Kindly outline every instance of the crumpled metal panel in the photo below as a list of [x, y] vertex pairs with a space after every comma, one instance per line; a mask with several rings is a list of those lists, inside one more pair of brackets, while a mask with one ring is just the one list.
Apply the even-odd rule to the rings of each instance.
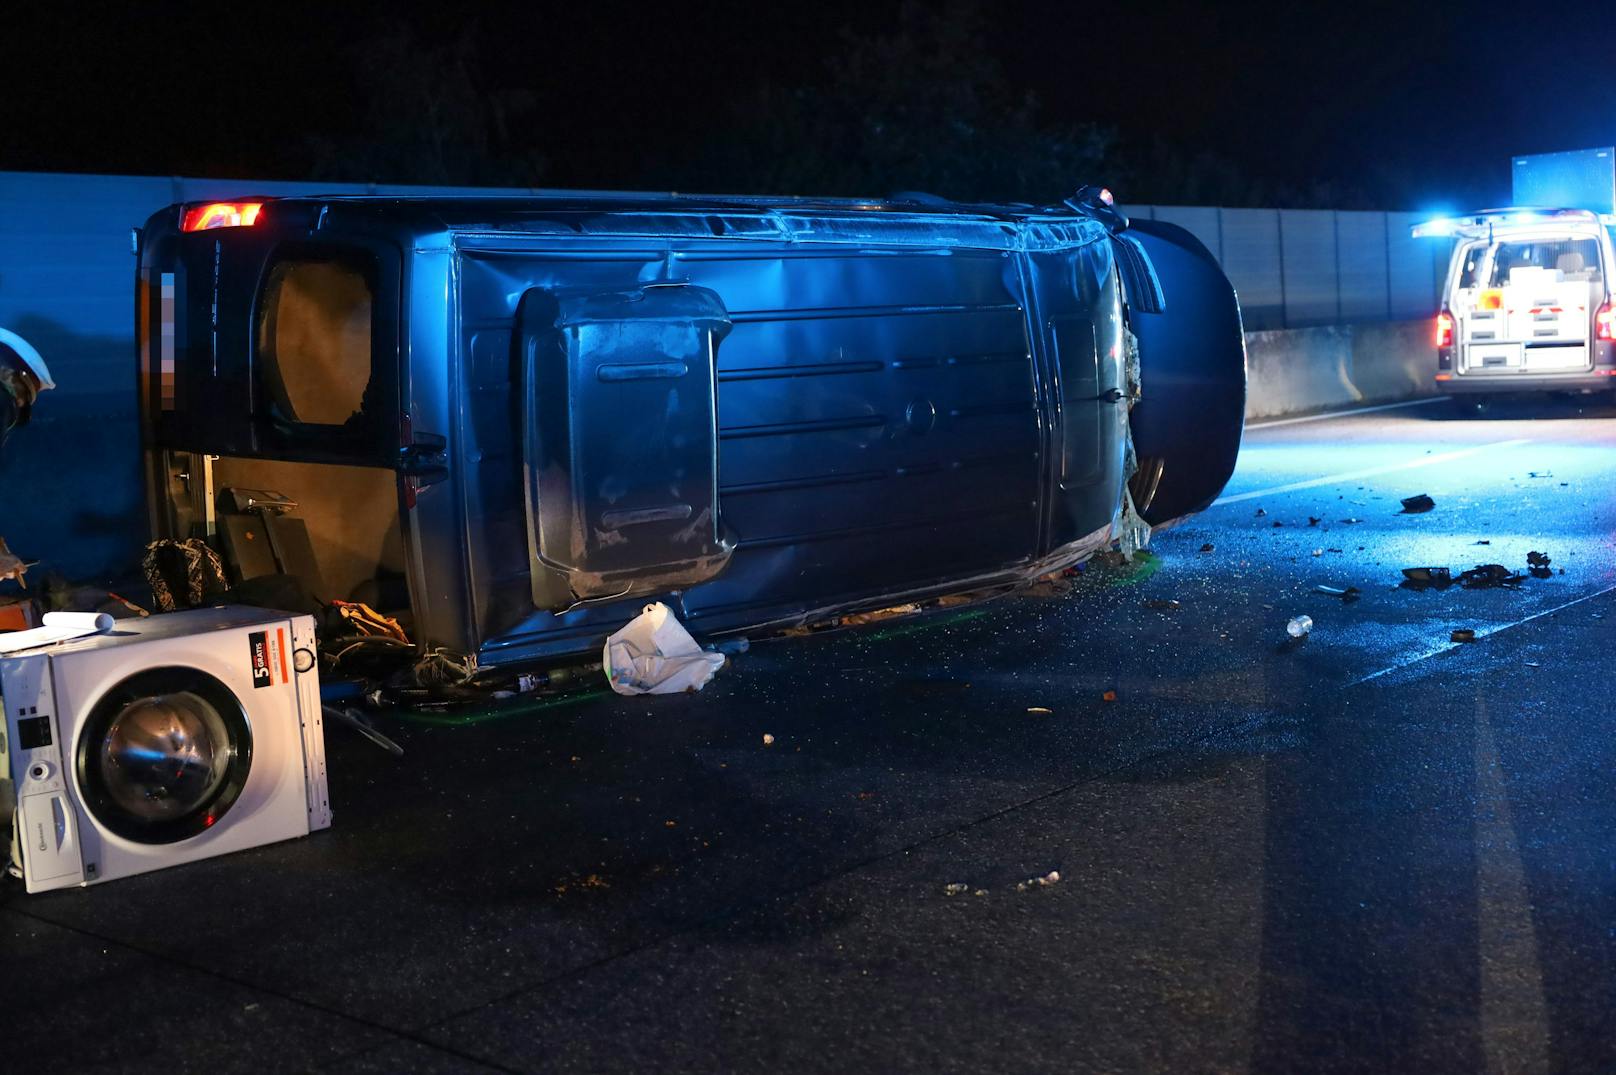
[[717, 488], [716, 358], [720, 341], [730, 332], [730, 318], [713, 290], [685, 285], [655, 285], [626, 291], [568, 294], [536, 289], [525, 295], [517, 315], [517, 336], [523, 353], [526, 494], [534, 604], [552, 610], [582, 600], [687, 588], [719, 573], [734, 549], [721, 532]]

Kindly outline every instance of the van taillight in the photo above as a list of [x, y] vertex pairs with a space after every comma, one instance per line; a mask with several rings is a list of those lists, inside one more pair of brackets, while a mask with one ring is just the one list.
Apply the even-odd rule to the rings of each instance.
[[1595, 313], [1594, 318], [1595, 337], [1600, 340], [1616, 341], [1616, 308], [1608, 299]]
[[181, 231], [194, 232], [226, 227], [237, 227], [252, 226], [256, 221], [263, 207], [263, 202], [220, 202], [197, 206], [187, 209], [182, 220]]
[[1447, 348], [1453, 346], [1454, 321], [1450, 314], [1446, 312], [1438, 313], [1435, 325], [1435, 346], [1439, 348]]

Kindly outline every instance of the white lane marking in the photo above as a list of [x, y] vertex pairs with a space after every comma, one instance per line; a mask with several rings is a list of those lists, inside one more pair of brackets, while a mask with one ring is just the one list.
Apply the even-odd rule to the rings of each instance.
[[[1616, 583], [1597, 591], [1527, 616], [1522, 619], [1491, 628], [1476, 630], [1476, 641], [1480, 640], [1616, 591]], [[1435, 656], [1455, 650], [1467, 645], [1475, 645], [1471, 643], [1451, 643], [1435, 647], [1430, 650], [1350, 682], [1347, 686], [1356, 686], [1410, 666]]]
[[1506, 1072], [1517, 1066], [1525, 1070], [1544, 1070], [1551, 1066], [1550, 1035], [1541, 959], [1533, 923], [1531, 897], [1518, 835], [1498, 753], [1486, 698], [1480, 697], [1476, 705], [1474, 849], [1482, 1045], [1488, 1072]]
[[1530, 443], [1530, 438], [1519, 438], [1461, 449], [1441, 454], [1420, 457], [1409, 461], [1350, 471], [1222, 497], [1215, 501], [1212, 506], [1235, 503], [1252, 499], [1359, 479], [1404, 470], [1443, 463], [1463, 458], [1491, 449], [1513, 447]]
[[1445, 395], [1421, 398], [1414, 400], [1335, 411], [1313, 415], [1253, 423], [1248, 423], [1243, 427], [1248, 431], [1347, 417], [1357, 415], [1440, 402], [1449, 398]]

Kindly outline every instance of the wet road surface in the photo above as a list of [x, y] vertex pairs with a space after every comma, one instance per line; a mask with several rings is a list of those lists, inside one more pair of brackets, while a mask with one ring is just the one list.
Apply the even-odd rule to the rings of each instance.
[[[312, 838], [81, 891], [29, 897], [8, 886], [0, 921], [7, 1040], [31, 1070], [530, 1070], [1595, 1071], [1616, 1068], [1616, 711], [1608, 699], [1616, 640], [1616, 409], [1564, 402], [1496, 405], [1479, 420], [1439, 403], [1253, 429], [1222, 502], [1154, 539], [1149, 560], [1086, 570], [1068, 595], [1019, 598], [822, 636], [760, 643], [699, 696], [629, 701], [590, 691], [491, 720], [390, 722], [407, 755], [397, 761], [339, 728], [328, 732], [335, 827]], [[1550, 555], [1551, 573], [1508, 589], [1399, 589], [1403, 566], [1499, 563], [1524, 573], [1529, 550]], [[1285, 624], [1299, 613], [1315, 621], [1309, 640], [1288, 644]], [[1427, 514], [1401, 514], [1399, 500], [1423, 492], [1436, 502]], [[1356, 602], [1310, 592], [1317, 584], [1360, 588]]]

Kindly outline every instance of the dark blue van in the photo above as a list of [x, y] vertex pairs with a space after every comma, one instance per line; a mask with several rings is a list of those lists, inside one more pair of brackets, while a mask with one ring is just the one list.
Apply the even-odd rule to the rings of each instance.
[[317, 597], [357, 599], [405, 616], [415, 638], [501, 664], [590, 651], [655, 596], [700, 635], [740, 632], [1031, 579], [1093, 555], [1116, 539], [1128, 503], [1157, 523], [1203, 508], [1233, 469], [1244, 408], [1245, 356], [1237, 301], [1214, 259], [1189, 234], [1167, 224], [1129, 224], [1095, 193], [1055, 208], [879, 201], [562, 194], [524, 199], [316, 197], [177, 205], [155, 214], [139, 234], [140, 394], [152, 523], [156, 537], [218, 536], [230, 505], [295, 502], [318, 567]]

